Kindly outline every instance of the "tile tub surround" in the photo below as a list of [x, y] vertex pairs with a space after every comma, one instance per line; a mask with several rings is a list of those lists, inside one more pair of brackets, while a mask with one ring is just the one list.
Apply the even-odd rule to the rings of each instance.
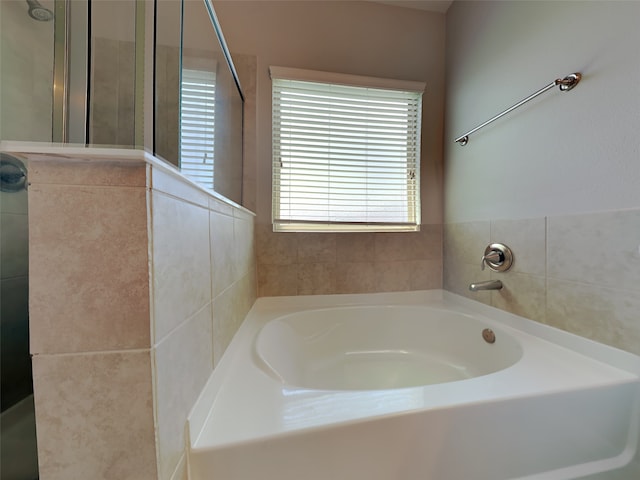
[[[444, 224], [444, 288], [448, 290], [516, 314], [551, 325], [636, 354], [640, 354], [640, 254], [640, 209], [568, 215], [561, 215], [530, 219], [494, 220]], [[485, 247], [492, 242], [505, 243], [514, 251], [515, 261], [512, 270], [502, 273], [480, 270], [480, 259]], [[503, 290], [490, 292], [469, 292], [468, 284], [488, 279], [501, 279], [504, 284]]]
[[31, 342], [39, 452], [42, 480], [75, 478], [148, 480], [186, 478], [184, 430], [187, 413], [257, 295], [253, 239], [253, 214], [193, 184], [170, 167], [141, 151], [40, 146], [9, 145], [11, 150], [27, 160], [31, 185], [29, 189]]
[[184, 449], [184, 428], [188, 413], [217, 362], [222, 355], [255, 299], [255, 258], [253, 240], [253, 215], [245, 210], [219, 200], [193, 185], [190, 181], [159, 169], [152, 169], [151, 205], [152, 269], [153, 292], [155, 389], [157, 441], [160, 479], [179, 478], [185, 474]]
[[270, 224], [256, 224], [256, 244], [258, 268], [258, 296], [271, 296], [346, 293], [367, 293], [391, 291], [403, 291], [442, 288], [442, 225], [421, 225], [421, 232], [357, 233], [295, 233], [273, 232]]

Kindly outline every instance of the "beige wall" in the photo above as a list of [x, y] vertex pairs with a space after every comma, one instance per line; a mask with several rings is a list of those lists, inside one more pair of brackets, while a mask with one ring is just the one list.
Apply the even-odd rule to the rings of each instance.
[[[640, 2], [632, 1], [455, 1], [447, 13], [447, 89], [445, 150], [446, 154], [446, 222], [459, 222], [497, 218], [526, 218], [640, 207], [640, 169], [638, 165], [640, 112], [640, 63], [638, 59]], [[467, 147], [458, 146], [452, 140], [554, 80], [576, 71], [583, 73], [583, 80], [574, 90], [562, 93], [554, 89], [473, 135]]]
[[[251, 165], [245, 164], [245, 176], [256, 177], [256, 198], [259, 295], [361, 292], [437, 288], [441, 286], [442, 267], [440, 225], [442, 218], [442, 144], [444, 81], [444, 15], [366, 2], [285, 1], [243, 2], [215, 1], [215, 7], [231, 52], [257, 56], [257, 109], [256, 166], [253, 174]], [[423, 233], [381, 234], [276, 234], [271, 231], [271, 83], [267, 72], [270, 65], [420, 81], [425, 81], [421, 168]]]
[[[640, 251], [640, 169], [638, 165], [640, 118], [640, 64], [638, 58], [640, 2], [471, 2], [455, 1], [447, 13], [447, 115], [445, 141], [445, 168], [444, 285], [446, 289], [635, 353], [640, 353]], [[461, 148], [453, 139], [559, 77], [578, 71], [584, 75], [580, 84], [572, 91], [560, 93], [556, 88], [471, 136], [469, 144]], [[513, 249], [516, 261], [512, 270], [506, 273], [480, 272], [480, 257], [489, 242], [503, 242]], [[505, 288], [498, 292], [469, 293], [467, 284], [491, 278], [503, 280]]]
[[29, 155], [30, 289], [30, 320], [40, 475], [41, 480], [78, 478], [150, 480], [185, 478], [184, 431], [187, 415], [210, 374], [255, 299], [255, 264], [253, 242], [253, 214], [217, 199], [159, 163], [146, 164], [138, 151], [133, 159], [77, 158], [64, 160], [65, 156]]

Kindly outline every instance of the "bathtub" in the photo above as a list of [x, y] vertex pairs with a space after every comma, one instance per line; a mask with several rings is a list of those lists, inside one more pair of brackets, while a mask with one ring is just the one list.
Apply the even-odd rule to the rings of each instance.
[[[523, 353], [521, 344], [504, 331], [495, 332], [468, 315], [427, 306], [383, 305], [379, 306], [362, 305], [314, 309], [289, 314], [268, 322], [256, 337], [255, 348], [258, 363], [284, 385], [317, 390], [373, 390], [414, 387], [462, 380], [492, 373], [509, 367], [518, 361]], [[489, 342], [483, 339], [483, 332], [493, 336]]]
[[188, 463], [191, 480], [489, 480], [640, 479], [638, 440], [640, 432], [640, 357], [439, 290], [401, 293], [266, 298], [258, 299], [207, 383], [188, 419]]

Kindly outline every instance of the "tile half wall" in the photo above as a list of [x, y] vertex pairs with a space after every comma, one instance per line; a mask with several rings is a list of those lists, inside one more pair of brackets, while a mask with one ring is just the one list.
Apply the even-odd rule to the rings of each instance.
[[182, 480], [186, 478], [184, 431], [187, 415], [208, 378], [256, 298], [253, 214], [215, 197], [143, 152], [129, 151], [91, 156], [90, 148], [75, 154], [24, 154], [29, 163], [30, 333], [40, 473], [41, 480], [95, 479], [144, 480]]

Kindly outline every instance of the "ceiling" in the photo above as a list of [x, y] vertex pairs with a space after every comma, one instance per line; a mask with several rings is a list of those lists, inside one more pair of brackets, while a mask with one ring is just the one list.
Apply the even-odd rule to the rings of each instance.
[[453, 1], [454, 0], [373, 0], [379, 3], [403, 7], [424, 10], [434, 12], [445, 13]]

